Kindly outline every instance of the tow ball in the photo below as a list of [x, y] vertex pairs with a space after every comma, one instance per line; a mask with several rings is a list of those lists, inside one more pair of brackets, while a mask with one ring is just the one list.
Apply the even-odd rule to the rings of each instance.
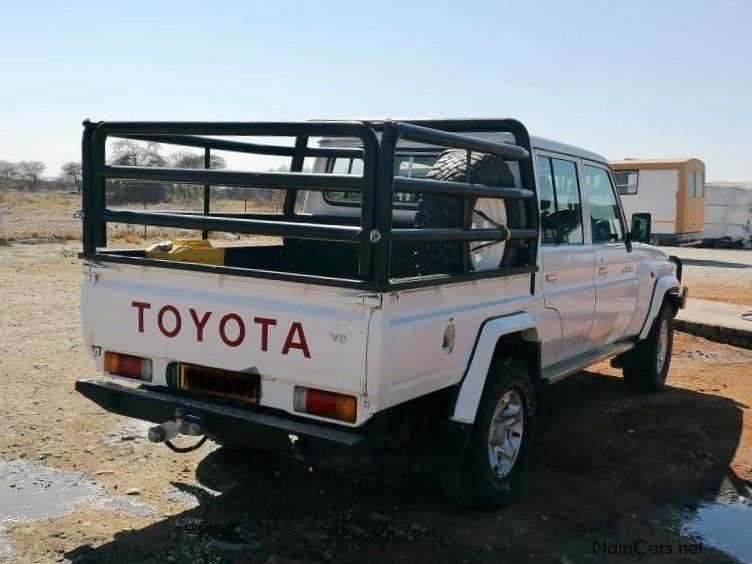
[[[159, 425], [150, 428], [147, 435], [150, 442], [155, 443], [163, 443], [171, 450], [178, 453], [185, 453], [194, 451], [203, 446], [207, 439], [203, 425], [199, 417], [186, 415], [183, 408], [175, 408], [174, 420], [165, 422]], [[180, 447], [171, 442], [173, 439], [179, 435], [202, 437], [201, 439], [191, 446], [185, 447]]]

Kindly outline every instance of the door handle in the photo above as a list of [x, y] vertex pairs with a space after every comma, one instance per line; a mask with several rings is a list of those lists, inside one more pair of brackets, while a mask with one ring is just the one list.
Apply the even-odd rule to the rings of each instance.
[[634, 271], [634, 267], [630, 265], [629, 265], [622, 268], [622, 273], [624, 274], [631, 273]]
[[599, 275], [607, 275], [608, 273], [608, 268], [605, 266], [600, 266], [599, 269]]
[[558, 273], [553, 272], [551, 273], [546, 273], [545, 278], [546, 281], [552, 282], [557, 280], [558, 278]]

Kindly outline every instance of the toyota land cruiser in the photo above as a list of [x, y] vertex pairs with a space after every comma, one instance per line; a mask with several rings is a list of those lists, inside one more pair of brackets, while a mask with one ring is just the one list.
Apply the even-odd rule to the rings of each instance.
[[[149, 439], [171, 445], [178, 434], [207, 437], [219, 443], [268, 450], [304, 458], [347, 456], [397, 445], [421, 433], [445, 459], [443, 477], [457, 495], [480, 504], [500, 504], [512, 494], [533, 439], [537, 391], [606, 358], [623, 369], [625, 385], [635, 392], [653, 392], [663, 387], [670, 366], [673, 318], [687, 296], [681, 285], [681, 262], [649, 244], [649, 215], [638, 215], [629, 229], [607, 160], [596, 153], [529, 135], [522, 123], [511, 119], [441, 120], [245, 123], [85, 122], [83, 142], [83, 333], [103, 379], [77, 381], [77, 390], [107, 410], [154, 423]], [[203, 212], [136, 211], [109, 206], [106, 195], [110, 182], [177, 183], [204, 186]], [[119, 138], [203, 149], [208, 169], [117, 166], [107, 160], [108, 141]], [[107, 226], [115, 223], [201, 231], [204, 241], [168, 241], [153, 249], [108, 247]], [[210, 191], [235, 186], [284, 191], [283, 209], [274, 213], [212, 211]], [[262, 173], [209, 169], [211, 151], [288, 157], [291, 171]], [[207, 237], [214, 231], [267, 236], [266, 243], [218, 247]], [[288, 145], [263, 143], [274, 138], [295, 140]], [[313, 159], [313, 172], [304, 172], [305, 158]]]

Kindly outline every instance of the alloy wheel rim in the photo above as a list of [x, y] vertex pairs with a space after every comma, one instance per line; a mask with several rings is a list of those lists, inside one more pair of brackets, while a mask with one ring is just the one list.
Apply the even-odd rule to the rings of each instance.
[[521, 396], [517, 391], [508, 390], [501, 397], [495, 409], [492, 417], [488, 435], [488, 456], [492, 473], [498, 479], [503, 479], [510, 473], [518, 457], [522, 444], [524, 429], [524, 404]]
[[666, 360], [668, 348], [668, 325], [665, 319], [661, 323], [658, 336], [658, 343], [656, 357], [656, 369], [658, 373], [661, 373], [664, 367]]

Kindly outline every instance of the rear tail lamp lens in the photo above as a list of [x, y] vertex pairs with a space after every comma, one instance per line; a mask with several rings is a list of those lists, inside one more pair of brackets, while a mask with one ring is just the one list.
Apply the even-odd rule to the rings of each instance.
[[323, 417], [345, 421], [353, 424], [357, 418], [357, 398], [353, 396], [320, 390], [296, 386], [294, 390], [294, 407], [295, 411]]
[[152, 360], [136, 356], [106, 351], [104, 357], [104, 371], [112, 375], [127, 377], [147, 381], [152, 381]]

